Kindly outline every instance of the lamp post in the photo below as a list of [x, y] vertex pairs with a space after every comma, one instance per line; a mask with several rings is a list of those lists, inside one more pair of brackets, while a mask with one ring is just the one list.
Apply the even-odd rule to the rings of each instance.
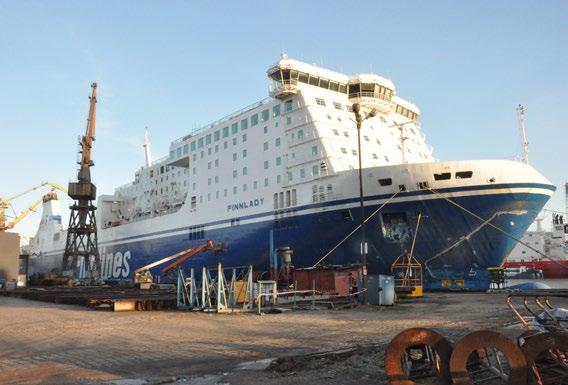
[[[363, 288], [367, 289], [367, 253], [365, 231], [365, 221], [364, 198], [363, 186], [362, 165], [361, 140], [361, 130], [363, 121], [376, 116], [377, 112], [374, 108], [368, 113], [362, 115], [360, 103], [354, 103], [352, 108], [355, 115], [355, 120], [357, 128], [358, 148], [359, 176], [360, 207], [360, 217], [361, 239], [361, 260], [363, 267], [363, 275], [362, 280]], [[367, 303], [367, 293], [365, 290], [364, 297], [364, 302]]]

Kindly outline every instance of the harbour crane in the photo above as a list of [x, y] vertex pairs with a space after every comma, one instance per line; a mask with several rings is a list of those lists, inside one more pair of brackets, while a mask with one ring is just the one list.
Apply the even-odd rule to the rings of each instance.
[[101, 268], [100, 255], [98, 249], [97, 229], [95, 212], [96, 208], [93, 202], [96, 198], [96, 188], [91, 179], [91, 168], [94, 164], [91, 154], [96, 135], [96, 123], [97, 83], [92, 83], [87, 124], [85, 133], [80, 139], [80, 156], [77, 182], [70, 182], [68, 186], [68, 196], [75, 201], [70, 207], [71, 211], [64, 254], [62, 261], [62, 271], [72, 275], [77, 274], [78, 262], [83, 262], [88, 276], [94, 282], [100, 278]]
[[0, 231], [5, 231], [11, 229], [35, 209], [43, 200], [43, 195], [19, 214], [11, 221], [7, 222], [6, 210], [11, 207], [14, 200], [38, 189], [45, 186], [51, 186], [51, 192], [58, 190], [67, 194], [67, 189], [59, 184], [51, 182], [43, 182], [8, 199], [0, 198]]

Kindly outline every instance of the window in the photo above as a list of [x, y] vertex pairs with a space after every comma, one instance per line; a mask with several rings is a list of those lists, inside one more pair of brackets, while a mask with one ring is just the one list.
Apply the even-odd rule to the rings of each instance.
[[285, 112], [289, 112], [292, 111], [292, 100], [289, 100], [285, 102]]
[[233, 123], [231, 127], [231, 134], [236, 134], [238, 131], [238, 123]]
[[248, 172], [247, 167], [244, 167], [242, 171], [242, 175], [245, 176], [247, 175], [247, 170]]
[[388, 186], [392, 185], [392, 178], [385, 178], [383, 179], [378, 179], [378, 182], [380, 186]]
[[269, 186], [269, 183], [268, 178], [264, 178], [264, 186], [267, 187]]
[[208, 155], [211, 155], [212, 151], [212, 149], [213, 148], [209, 147], [207, 153], [208, 151]]
[[280, 166], [281, 164], [281, 157], [277, 157], [276, 160], [275, 164], [277, 165], [275, 166]]
[[179, 147], [176, 149], [176, 153], [177, 157], [180, 157], [182, 154], [182, 149], [183, 148]]
[[315, 98], [317, 105], [324, 106], [326, 106], [325, 100], [321, 98]]
[[226, 140], [223, 144], [223, 148], [226, 149], [228, 148], [228, 143]]
[[372, 155], [373, 159], [378, 159], [378, 158], [377, 154], [373, 153]]
[[335, 109], [342, 110], [342, 105], [340, 103], [334, 102], [333, 103], [333, 104], [335, 108]]
[[264, 126], [263, 129], [264, 134], [267, 134], [268, 132], [268, 127], [266, 126]]
[[388, 156], [384, 156], [384, 160], [387, 162], [390, 162], [390, 160]]
[[266, 159], [266, 161], [264, 161], [264, 169], [268, 169], [269, 167], [269, 163]]
[[237, 138], [235, 137], [233, 138], [232, 139], [233, 146], [237, 145]]
[[198, 148], [202, 148], [204, 144], [204, 140], [203, 138], [199, 138], [198, 141]]
[[347, 154], [347, 152], [346, 148], [342, 148], [340, 149], [343, 154]]
[[216, 130], [218, 131], [215, 131], [214, 136], [214, 141], [216, 142], [220, 140], [221, 134], [220, 130]]
[[317, 165], [313, 165], [312, 168], [312, 176], [316, 176], [319, 175], [319, 166]]
[[237, 178], [237, 170], [233, 170], [233, 178]]
[[[253, 114], [250, 118], [251, 123], [251, 127], [258, 125], [258, 114]], [[247, 127], [243, 128], [246, 129], [246, 128]]]
[[312, 146], [312, 155], [318, 155], [318, 146], [316, 145], [317, 146]]
[[402, 184], [400, 185], [399, 186], [399, 191], [403, 192], [406, 191], [406, 186]]
[[258, 183], [259, 182], [255, 181], [253, 183], [253, 188], [255, 191], [258, 187]]
[[246, 192], [247, 190], [247, 184], [243, 184], [242, 190], [244, 191], [242, 192]]
[[298, 140], [302, 140], [304, 137], [304, 133], [302, 129], [298, 130], [297, 134]]
[[281, 138], [276, 138], [275, 141], [275, 146], [278, 147], [280, 146], [281, 142]]
[[357, 151], [353, 149], [352, 150], [352, 155], [357, 156]]
[[212, 183], [212, 179], [210, 178], [208, 178], [208, 185], [210, 186]]
[[279, 184], [281, 183], [281, 175], [277, 175], [276, 179], [276, 183]]
[[248, 119], [246, 118], [241, 120], [241, 130], [244, 130], [248, 128]]
[[247, 136], [248, 135], [244, 134], [242, 136], [242, 142], [246, 142], [247, 140]]
[[216, 168], [217, 167], [219, 166], [219, 159], [216, 159], [214, 163]]
[[196, 149], [196, 143], [194, 140], [190, 145], [191, 151], [195, 151]]
[[274, 209], [278, 209], [278, 193], [274, 193], [273, 198], [273, 203]]
[[337, 129], [333, 129], [333, 134], [337, 136], [339, 136], [339, 131]]
[[346, 131], [345, 130], [344, 135], [345, 137], [349, 137], [349, 133]]
[[233, 161], [236, 161], [237, 159], [237, 153], [233, 153]]
[[273, 116], [275, 117], [280, 116], [281, 111], [280, 110], [280, 104], [277, 104], [273, 106]]
[[206, 135], [206, 145], [207, 145], [211, 144], [212, 140], [212, 136], [213, 135], [210, 134]]
[[229, 133], [229, 127], [224, 127], [223, 130], [223, 138], [224, 138], [228, 137]]
[[369, 137], [365, 135], [364, 138], [365, 141], [369, 142]]
[[219, 145], [215, 145], [214, 150], [216, 154], [219, 150]]
[[244, 149], [242, 151], [242, 157], [245, 158], [247, 157], [247, 151], [248, 150]]
[[455, 175], [456, 179], [464, 179], [471, 178], [473, 173], [472, 171], [459, 171], [461, 172], [456, 172]]
[[379, 145], [381, 145], [381, 141], [378, 139], [376, 139], [376, 143]]
[[292, 181], [293, 179], [293, 175], [292, 171], [288, 171], [287, 173], [287, 177], [288, 181]]
[[237, 186], [234, 186], [233, 189], [233, 194], [236, 195], [237, 193]]
[[300, 178], [305, 178], [305, 169], [301, 168], [303, 169], [300, 169]]
[[444, 173], [435, 173], [434, 175], [434, 179], [437, 180], [447, 180], [451, 179], [451, 174], [450, 172], [446, 172]]
[[269, 120], [269, 111], [270, 110], [266, 109], [261, 112], [261, 116], [262, 122], [265, 122]]
[[200, 154], [200, 158], [203, 159], [204, 157], [204, 151], [201, 151]]
[[263, 145], [263, 150], [266, 151], [267, 151], [269, 146], [268, 147], [268, 142], [264, 142]]
[[287, 115], [286, 120], [287, 125], [291, 125], [292, 123], [292, 119], [289, 115], [288, 117]]
[[211, 169], [212, 167], [212, 163], [210, 160], [208, 163], [208, 169]]
[[188, 154], [189, 150], [189, 148], [188, 144], [185, 144], [183, 147], [183, 152], [184, 154]]
[[215, 179], [215, 184], [218, 184], [219, 182], [219, 176], [215, 176], [214, 181]]

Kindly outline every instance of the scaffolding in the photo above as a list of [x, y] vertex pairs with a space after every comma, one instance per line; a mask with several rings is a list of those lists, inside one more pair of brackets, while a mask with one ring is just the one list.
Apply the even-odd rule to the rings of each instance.
[[222, 312], [252, 311], [254, 307], [254, 294], [253, 271], [252, 266], [244, 267], [223, 268], [221, 262], [214, 268], [203, 267], [201, 273], [201, 281], [197, 282], [194, 268], [191, 268], [187, 278], [182, 269], [178, 269], [177, 290], [177, 309], [183, 310]]

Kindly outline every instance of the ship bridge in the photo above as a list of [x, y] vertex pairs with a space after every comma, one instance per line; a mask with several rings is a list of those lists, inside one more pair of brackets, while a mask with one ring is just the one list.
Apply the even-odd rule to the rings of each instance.
[[388, 114], [391, 110], [391, 105], [392, 99], [395, 95], [395, 87], [392, 81], [375, 74], [357, 74], [350, 77], [348, 85], [348, 96], [351, 103], [358, 103], [363, 106], [367, 106], [374, 109], [383, 114]]
[[280, 99], [285, 99], [297, 93], [302, 83], [313, 86], [337, 92], [346, 95], [347, 91], [348, 76], [313, 65], [289, 58], [286, 54], [282, 54], [280, 61], [275, 64], [268, 69], [267, 73], [272, 82], [270, 96]]

